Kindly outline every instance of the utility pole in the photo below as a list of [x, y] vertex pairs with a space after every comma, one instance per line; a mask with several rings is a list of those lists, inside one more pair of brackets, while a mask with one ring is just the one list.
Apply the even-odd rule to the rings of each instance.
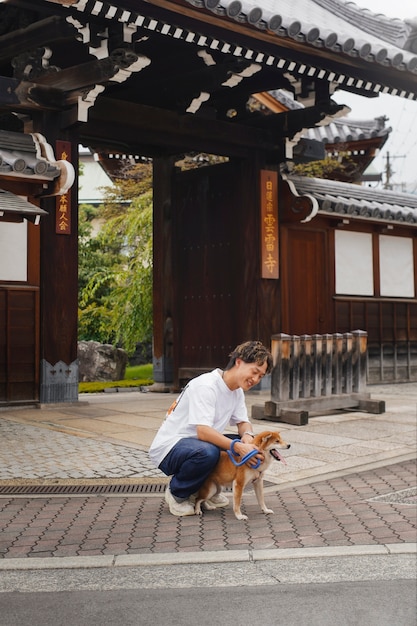
[[386, 159], [385, 172], [385, 178], [384, 189], [389, 189], [390, 191], [393, 187], [391, 183], [391, 179], [392, 175], [396, 172], [392, 171], [390, 158], [394, 159], [395, 158], [405, 158], [405, 155], [401, 155], [390, 157], [390, 153], [388, 151], [387, 154], [385, 158]]
[[391, 175], [395, 172], [392, 172], [391, 167], [390, 158], [390, 154], [388, 151], [386, 156], [385, 175], [385, 181], [384, 188], [387, 189], [392, 189], [392, 186], [390, 182], [391, 178]]

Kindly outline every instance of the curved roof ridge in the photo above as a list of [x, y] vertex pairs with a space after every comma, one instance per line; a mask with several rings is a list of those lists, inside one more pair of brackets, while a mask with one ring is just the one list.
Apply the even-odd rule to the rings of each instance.
[[[350, 0], [312, 0], [318, 5], [327, 10], [335, 15], [342, 15], [348, 22], [364, 31], [377, 37], [400, 48], [405, 49], [408, 41], [413, 30], [413, 24], [409, 22], [404, 21], [399, 18], [391, 18], [380, 12], [376, 13], [366, 8], [362, 8], [357, 4]], [[383, 29], [380, 28], [383, 24]]]
[[380, 202], [393, 205], [406, 206], [412, 209], [417, 209], [417, 195], [408, 193], [398, 192], [386, 189], [371, 188], [355, 184], [327, 179], [313, 178], [312, 177], [298, 176], [292, 174], [287, 177], [293, 181], [297, 189], [302, 189], [303, 191], [312, 190], [316, 193], [329, 193], [345, 197]]
[[382, 115], [367, 119], [357, 119], [349, 117], [341, 117], [334, 121], [341, 125], [346, 125], [350, 127], [354, 127], [369, 130], [378, 129], [376, 130], [383, 131], [390, 130], [390, 128], [385, 126], [385, 122], [390, 118]]
[[[372, 137], [387, 137], [393, 128], [385, 125], [389, 118], [383, 115], [368, 119], [356, 119], [349, 116], [344, 116], [333, 120], [331, 124], [318, 127], [309, 128], [303, 136], [330, 144], [363, 139], [368, 139]], [[278, 89], [269, 92], [276, 100], [285, 106], [290, 110], [305, 108], [303, 104], [292, 99], [284, 89]]]
[[236, 22], [273, 33], [279, 38], [288, 37], [314, 47], [326, 48], [340, 54], [361, 58], [365, 61], [417, 73], [417, 20], [404, 21], [399, 18], [389, 18], [381, 14], [362, 9], [353, 2], [346, 0], [277, 0], [184, 0], [196, 8], [210, 11], [222, 18], [235, 20]]
[[417, 226], [417, 195], [395, 192], [390, 190], [371, 188], [349, 183], [324, 179], [310, 178], [299, 176], [290, 175], [286, 178], [292, 183], [298, 195], [311, 195], [317, 200], [319, 207], [319, 214], [340, 216], [348, 220], [353, 219], [401, 223], [412, 227]]

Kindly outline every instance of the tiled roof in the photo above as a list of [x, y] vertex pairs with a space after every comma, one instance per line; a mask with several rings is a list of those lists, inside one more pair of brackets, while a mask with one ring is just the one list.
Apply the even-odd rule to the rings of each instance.
[[[376, 95], [386, 93], [409, 99], [417, 99], [417, 23], [374, 14], [346, 0], [164, 0], [162, 12], [159, 2], [135, 3], [131, 0], [50, 0], [44, 1], [66, 7], [71, 14], [70, 20], [83, 32], [76, 14], [90, 15], [94, 22], [113, 23], [120, 22], [132, 34], [139, 30], [144, 31], [143, 42], [153, 40], [154, 34], [166, 41], [158, 43], [180, 43], [199, 49], [198, 56], [211, 65], [214, 57], [236, 58], [249, 64], [244, 71], [250, 74], [233, 73], [232, 80], [249, 80], [260, 85], [261, 80], [277, 70], [291, 86], [298, 99], [309, 97], [315, 82], [329, 82], [331, 93], [337, 89]], [[201, 92], [203, 99], [194, 96], [186, 111], [194, 113], [200, 109], [208, 93], [212, 96], [213, 92], [206, 84]], [[211, 31], [210, 14], [214, 15], [215, 27]], [[201, 33], [198, 20], [201, 11]], [[232, 83], [221, 82], [223, 87]], [[184, 5], [190, 5], [190, 12]]]
[[48, 186], [48, 195], [64, 195], [74, 183], [75, 177], [74, 167], [70, 161], [63, 159], [56, 161], [52, 147], [41, 133], [28, 134], [21, 132], [8, 131], [0, 129], [0, 188], [2, 184], [2, 179], [21, 181]]
[[[392, 129], [391, 127], [386, 127], [384, 122], [388, 119], [384, 117], [378, 117], [371, 120], [355, 120], [348, 117], [336, 118], [330, 125], [314, 127], [306, 130], [303, 137], [316, 140], [326, 144], [343, 143], [366, 140], [377, 137], [383, 138], [387, 138]], [[269, 91], [273, 97], [290, 110], [301, 109], [304, 105], [295, 100], [284, 89]]]
[[279, 38], [288, 37], [315, 47], [331, 49], [353, 57], [359, 57], [370, 62], [417, 72], [417, 22], [390, 18], [361, 8], [353, 2], [341, 0], [258, 0], [186, 0], [195, 7], [209, 10], [216, 14], [259, 29], [271, 31]]
[[2, 175], [6, 175], [18, 178], [27, 177], [40, 180], [51, 181], [60, 176], [61, 172], [59, 168], [53, 163], [39, 154], [41, 149], [37, 138], [30, 134], [0, 130], [0, 180]]
[[7, 191], [0, 189], [0, 220], [5, 215], [22, 216], [38, 224], [41, 215], [47, 215], [47, 212], [19, 196]]
[[378, 137], [381, 138], [387, 138], [392, 129], [389, 127], [385, 127], [385, 117], [379, 117], [372, 120], [352, 120], [346, 117], [335, 120], [327, 126], [323, 126], [312, 128], [307, 130], [304, 136], [310, 139], [314, 139], [322, 142], [325, 144], [334, 144], [347, 143], [361, 141]]
[[388, 222], [406, 223], [417, 227], [417, 195], [398, 193], [389, 190], [371, 188], [353, 184], [300, 176], [287, 176], [287, 180], [293, 183], [298, 195], [311, 195], [316, 199], [319, 205], [319, 214], [336, 214], [346, 218], [372, 220]]

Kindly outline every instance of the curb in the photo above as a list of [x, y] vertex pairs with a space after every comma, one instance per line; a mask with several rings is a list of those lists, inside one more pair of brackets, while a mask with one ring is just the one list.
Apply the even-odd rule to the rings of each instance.
[[73, 557], [21, 558], [4, 559], [0, 560], [0, 571], [62, 569], [78, 569], [124, 567], [159, 566], [186, 564], [198, 564], [256, 562], [277, 560], [294, 559], [333, 558], [337, 557], [411, 555], [417, 554], [417, 543], [392, 544], [351, 546], [338, 546], [322, 548], [291, 548], [279, 550], [254, 550], [172, 553], [150, 554], [92, 556], [88, 557], [78, 556]]

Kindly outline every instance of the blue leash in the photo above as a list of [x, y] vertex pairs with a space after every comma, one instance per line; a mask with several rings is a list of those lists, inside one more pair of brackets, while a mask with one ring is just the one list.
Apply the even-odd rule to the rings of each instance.
[[[228, 456], [235, 466], [239, 467], [243, 465], [254, 456], [260, 452], [257, 450], [253, 450], [244, 456], [240, 462], [235, 460], [234, 456], [239, 456], [237, 452], [235, 452], [234, 448], [236, 443], [241, 441], [238, 439], [234, 439], [231, 444], [231, 449], [227, 451]], [[261, 461], [259, 458], [256, 463], [251, 469], [257, 469], [261, 463]]]

